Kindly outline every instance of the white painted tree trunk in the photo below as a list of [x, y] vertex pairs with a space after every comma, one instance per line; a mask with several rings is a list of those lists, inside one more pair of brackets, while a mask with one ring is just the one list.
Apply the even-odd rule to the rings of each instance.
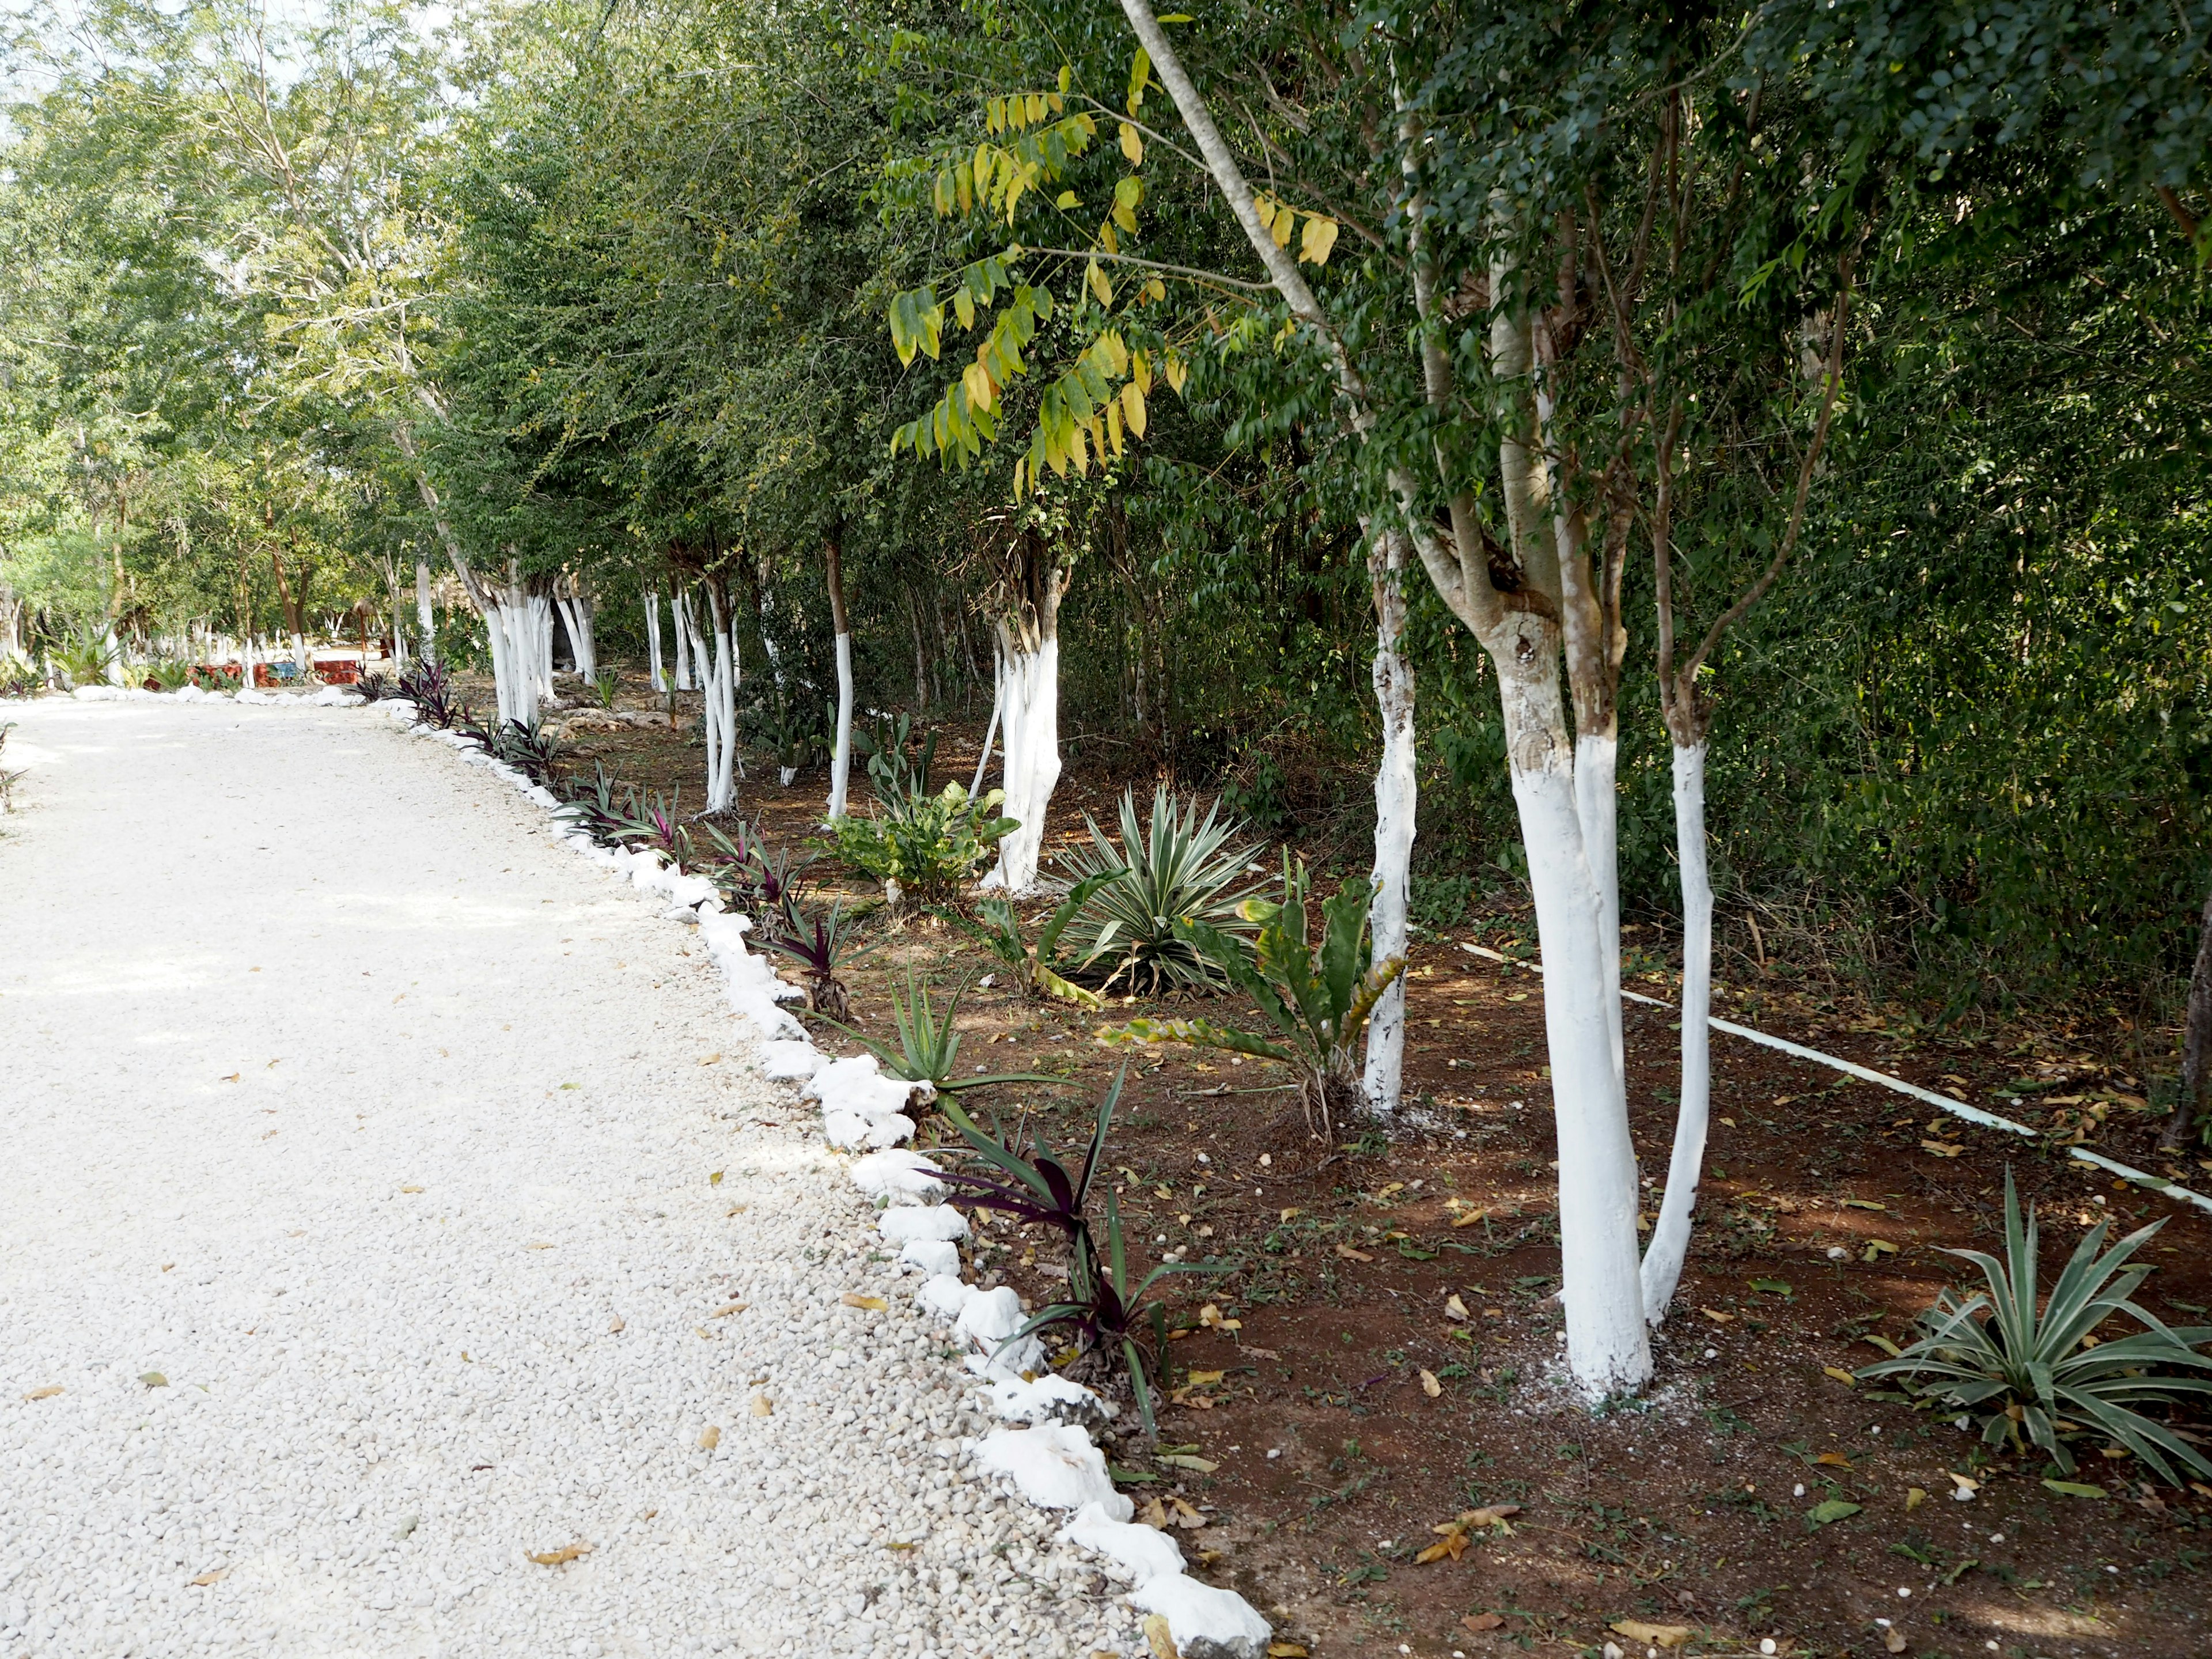
[[672, 593], [671, 608], [675, 623], [676, 643], [675, 688], [678, 692], [694, 690], [691, 662], [691, 641], [696, 629], [691, 618], [689, 592], [680, 588]]
[[664, 666], [659, 595], [653, 588], [647, 586], [643, 592], [643, 609], [647, 628], [649, 657], [650, 684], [655, 695], [665, 694], [669, 687]]
[[436, 662], [439, 658], [436, 642], [430, 571], [428, 561], [418, 560], [416, 568], [416, 597], [418, 626], [418, 647], [421, 657], [426, 662]]
[[1613, 1063], [1616, 1074], [1621, 1078], [1623, 1105], [1626, 1109], [1625, 1063], [1620, 959], [1620, 916], [1619, 893], [1617, 806], [1617, 737], [1610, 732], [1578, 737], [1576, 744], [1575, 780], [1577, 811], [1596, 896]]
[[1006, 626], [1000, 628], [1000, 675], [1002, 690], [1004, 816], [1018, 820], [1018, 827], [1000, 842], [999, 862], [981, 884], [1019, 896], [1035, 890], [1049, 802], [1061, 769], [1057, 737], [1057, 639], [1048, 636], [1033, 650], [1020, 650]]
[[727, 810], [733, 803], [736, 750], [736, 665], [730, 618], [715, 588], [710, 585], [706, 588], [714, 632], [711, 659], [705, 640], [694, 640], [696, 656], [705, 670], [702, 677], [704, 696], [703, 724], [707, 737], [708, 781], [707, 811], [711, 813]]
[[979, 756], [969, 793], [972, 798], [981, 794], [988, 762], [997, 737], [1003, 708], [1003, 662], [994, 658], [994, 696], [986, 734]]
[[592, 603], [589, 595], [580, 588], [570, 596], [558, 599], [561, 618], [570, 641], [575, 672], [586, 681], [593, 679], [598, 672], [592, 626]]
[[827, 805], [830, 821], [847, 816], [851, 757], [851, 741], [854, 698], [851, 637], [848, 632], [839, 632], [835, 640], [837, 695], [830, 790]]
[[553, 605], [549, 595], [531, 592], [525, 597], [531, 649], [530, 665], [532, 689], [538, 700], [553, 701], [556, 695], [553, 679]]
[[1651, 1364], [1638, 1261], [1638, 1185], [1635, 1157], [1617, 1073], [1613, 1065], [1596, 887], [1582, 842], [1571, 772], [1556, 765], [1513, 770], [1512, 783], [1524, 839], [1545, 968], [1543, 991], [1559, 1157], [1563, 1286], [1570, 1367], [1578, 1384], [1593, 1400], [1638, 1389], [1650, 1377]]
[[310, 653], [306, 641], [302, 635], [297, 632], [294, 632], [289, 635], [292, 645], [294, 659], [303, 680], [310, 671], [311, 664]]
[[[1372, 894], [1368, 909], [1372, 952], [1376, 962], [1407, 951], [1410, 858], [1417, 828], [1418, 788], [1414, 724], [1415, 688], [1413, 671], [1401, 652], [1406, 605], [1399, 581], [1407, 552], [1402, 532], [1384, 531], [1382, 550], [1373, 571], [1378, 627], [1372, 677], [1382, 725], [1382, 753], [1374, 784], [1376, 811]], [[1370, 1107], [1377, 1113], [1394, 1113], [1400, 1104], [1405, 1032], [1405, 984], [1401, 975], [1375, 1006], [1368, 1034], [1363, 1088]]]
[[1713, 902], [1705, 841], [1705, 743], [1701, 740], [1692, 746], [1673, 745], [1674, 793], [1684, 924], [1683, 973], [1680, 1000], [1680, 1087], [1677, 1123], [1662, 1203], [1641, 1269], [1646, 1319], [1655, 1326], [1663, 1322], [1683, 1270], [1708, 1136], [1711, 1088], [1711, 922]]

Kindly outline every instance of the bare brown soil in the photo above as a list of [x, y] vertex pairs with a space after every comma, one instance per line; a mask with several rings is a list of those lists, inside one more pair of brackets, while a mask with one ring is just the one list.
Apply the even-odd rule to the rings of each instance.
[[[2039, 1141], [1972, 1127], [1894, 1092], [1725, 1036], [1716, 1036], [1715, 1134], [1690, 1262], [1647, 1397], [1594, 1417], [1559, 1381], [1558, 1253], [1540, 978], [1462, 948], [1532, 949], [1527, 918], [1500, 906], [1413, 951], [1404, 1121], [1315, 1144], [1279, 1067], [1186, 1050], [1101, 1048], [1091, 1016], [979, 985], [994, 964], [952, 927], [908, 922], [847, 976], [862, 1029], [891, 1038], [888, 983], [914, 968], [961, 1001], [962, 1065], [1066, 1076], [1066, 1088], [1006, 1087], [979, 1105], [1073, 1144], [1119, 1066], [1130, 1072], [1109, 1157], [1136, 1254], [1221, 1259], [1232, 1272], [1171, 1278], [1175, 1329], [1160, 1447], [1122, 1443], [1123, 1477], [1142, 1509], [1157, 1497], [1201, 1571], [1269, 1611], [1288, 1645], [1316, 1656], [1645, 1652], [1617, 1622], [1686, 1628], [1686, 1652], [1816, 1655], [2200, 1656], [2212, 1651], [2204, 1565], [2212, 1549], [2212, 1487], [2166, 1488], [2086, 1442], [2081, 1475], [2102, 1499], [2053, 1492], [2041, 1455], [1996, 1457], [1946, 1420], [1844, 1379], [1968, 1270], [1942, 1249], [1998, 1244], [2004, 1170], [2043, 1206], [2046, 1273], [2098, 1221], [2167, 1223], [2151, 1247], [2148, 1306], [2174, 1322], [2202, 1322], [2212, 1301], [2212, 1217], [2093, 1172], [2064, 1156], [2070, 1139], [2201, 1184], [2206, 1170], [2159, 1158], [2140, 1081], [2110, 1059], [2109, 1028], [1921, 1030], [1911, 1012], [1819, 998], [1775, 975], [1723, 992], [1729, 1015], [2051, 1130]], [[1626, 1018], [1633, 1124], [1647, 1170], [1664, 1172], [1677, 1038], [1668, 1010], [1632, 1005]], [[665, 729], [572, 734], [568, 764], [692, 794], [701, 754]], [[1040, 1302], [1054, 1295], [1054, 1248], [1027, 1230], [979, 1218], [976, 1272]], [[818, 774], [783, 790], [754, 773], [742, 807], [775, 841], [803, 842], [822, 811]], [[1067, 840], [1086, 809], [1105, 819], [1125, 780], [1086, 773], [1065, 780], [1054, 806]], [[1631, 931], [1633, 983], [1671, 996], [1662, 940]], [[1466, 1511], [1509, 1505], [1503, 1526], [1472, 1526], [1456, 1554], [1416, 1561]], [[966, 775], [980, 732], [940, 754], [945, 775]], [[864, 899], [867, 886], [825, 862], [823, 889]], [[1822, 1525], [1813, 1512], [1832, 1498], [1859, 1508]], [[1111, 1017], [1190, 1011], [1132, 1001]]]

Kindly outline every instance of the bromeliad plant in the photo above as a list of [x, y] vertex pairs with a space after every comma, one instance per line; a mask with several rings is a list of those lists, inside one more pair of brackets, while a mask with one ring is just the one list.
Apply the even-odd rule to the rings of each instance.
[[632, 852], [659, 852], [680, 872], [689, 872], [696, 857], [689, 830], [682, 822], [678, 809], [681, 788], [666, 796], [656, 793], [643, 803], [633, 793], [629, 808], [613, 832], [617, 840]]
[[[2173, 1374], [2174, 1366], [2212, 1370], [2212, 1359], [2196, 1350], [2212, 1340], [2212, 1327], [2169, 1328], [2131, 1299], [2152, 1267], [2124, 1264], [2166, 1224], [2161, 1218], [2102, 1251], [2110, 1222], [2100, 1222], [2084, 1237], [2039, 1311], [2037, 1216], [2032, 1205], [2024, 1221], [2009, 1168], [2005, 1198], [2005, 1261], [1973, 1249], [1948, 1251], [1981, 1269], [1987, 1289], [1966, 1295], [1947, 1287], [1920, 1322], [1925, 1335], [1899, 1353], [1858, 1370], [1859, 1378], [1905, 1377], [1926, 1405], [1940, 1411], [1963, 1410], [1975, 1418], [1986, 1444], [2040, 1447], [2064, 1474], [2076, 1470], [2066, 1436], [2092, 1431], [2109, 1437], [2172, 1485], [2183, 1484], [2168, 1458], [2212, 1480], [2212, 1461], [2134, 1407], [2212, 1396], [2212, 1379]], [[2092, 1334], [2113, 1315], [2125, 1315], [2146, 1328], [2100, 1342]]]
[[1023, 994], [1031, 999], [1050, 997], [1095, 1010], [1103, 1006], [1100, 995], [1068, 978], [1084, 964], [1060, 963], [1057, 945], [1065, 929], [1101, 889], [1125, 878], [1126, 872], [1107, 871], [1085, 877], [1040, 923], [1034, 940], [1024, 939], [1021, 917], [1013, 900], [1002, 895], [987, 898], [979, 905], [980, 921], [955, 915], [954, 921], [1007, 967]]
[[770, 927], [775, 925], [775, 914], [798, 902], [806, 890], [803, 874], [812, 860], [811, 855], [795, 860], [787, 850], [771, 848], [752, 824], [740, 819], [727, 830], [711, 823], [706, 827], [716, 861], [711, 877], [736, 909], [765, 916]]
[[1311, 939], [1309, 875], [1302, 860], [1293, 867], [1285, 855], [1283, 902], [1248, 899], [1239, 906], [1239, 917], [1256, 930], [1250, 945], [1204, 922], [1178, 918], [1176, 932], [1206, 963], [1247, 994], [1272, 1030], [1272, 1036], [1252, 1034], [1201, 1018], [1161, 1021], [1142, 1018], [1098, 1032], [1101, 1042], [1179, 1042], [1273, 1059], [1297, 1068], [1309, 1130], [1332, 1139], [1337, 1114], [1361, 1105], [1360, 1043], [1374, 1006], [1406, 965], [1401, 956], [1371, 963], [1367, 926], [1368, 888], [1355, 881], [1321, 904], [1321, 932], [1317, 944]]
[[1042, 1136], [1032, 1132], [1027, 1153], [1020, 1150], [1018, 1130], [1012, 1142], [980, 1127], [955, 1101], [945, 1101], [943, 1110], [988, 1173], [951, 1171], [945, 1177], [975, 1207], [994, 1210], [1060, 1230], [1067, 1242], [1068, 1298], [1040, 1309], [1009, 1341], [1043, 1331], [1065, 1331], [1073, 1336], [1077, 1352], [1066, 1373], [1079, 1381], [1107, 1382], [1117, 1367], [1126, 1376], [1148, 1433], [1157, 1434], [1152, 1392], [1168, 1346], [1164, 1307], [1147, 1297], [1169, 1273], [1215, 1273], [1227, 1270], [1224, 1263], [1161, 1263], [1132, 1285], [1117, 1201], [1110, 1188], [1105, 1192], [1105, 1243], [1103, 1253], [1087, 1208], [1093, 1180], [1104, 1167], [1104, 1146], [1127, 1074], [1124, 1066], [1100, 1103], [1080, 1171], [1071, 1171], [1065, 1158], [1046, 1149]]
[[849, 994], [837, 971], [861, 953], [862, 947], [854, 946], [853, 930], [843, 916], [842, 901], [834, 901], [828, 911], [804, 917], [794, 896], [777, 907], [758, 941], [763, 947], [792, 957], [807, 969], [806, 988], [809, 1010], [843, 1026], [851, 1019]]
[[511, 720], [500, 726], [493, 735], [491, 753], [499, 760], [522, 773], [532, 784], [547, 787], [554, 779], [556, 757], [556, 740], [539, 726]]
[[881, 1065], [893, 1075], [908, 1081], [930, 1083], [940, 1097], [948, 1097], [967, 1090], [1007, 1083], [1063, 1084], [1066, 1079], [1036, 1073], [981, 1073], [962, 1076], [955, 1069], [962, 1038], [956, 1028], [957, 1012], [967, 985], [957, 992], [939, 1016], [933, 1005], [927, 986], [909, 964], [907, 975], [908, 994], [903, 1002], [894, 988], [890, 992], [899, 1042], [896, 1052], [839, 1020], [830, 1021], [874, 1054]]
[[568, 787], [568, 799], [554, 815], [566, 821], [570, 828], [581, 830], [600, 846], [609, 847], [619, 844], [618, 830], [636, 807], [635, 793], [632, 790], [628, 811], [616, 805], [615, 793], [617, 781], [609, 775], [602, 763], [594, 763], [594, 781], [588, 785], [572, 779]]
[[398, 695], [414, 703], [416, 721], [442, 730], [453, 729], [457, 720], [465, 717], [466, 711], [455, 702], [452, 684], [441, 663], [426, 659], [418, 661], [399, 677]]
[[1120, 848], [1086, 816], [1091, 845], [1063, 854], [1063, 862], [1079, 882], [1098, 874], [1121, 878], [1100, 885], [1067, 929], [1073, 952], [1084, 963], [1112, 964], [1106, 984], [1124, 982], [1140, 995], [1218, 989], [1226, 975], [1176, 929], [1186, 918], [1231, 934], [1240, 932], [1237, 907], [1256, 890], [1245, 878], [1252, 849], [1231, 843], [1239, 825], [1220, 819], [1218, 801], [1200, 817], [1196, 796], [1180, 801], [1164, 786], [1157, 788], [1149, 824], [1140, 831], [1133, 793], [1126, 789], [1120, 802]]

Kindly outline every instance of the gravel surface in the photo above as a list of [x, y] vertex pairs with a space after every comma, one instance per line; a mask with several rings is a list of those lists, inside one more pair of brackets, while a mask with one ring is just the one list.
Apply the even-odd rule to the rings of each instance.
[[980, 1481], [959, 1442], [994, 1426], [963, 1403], [971, 1384], [868, 1229], [872, 1215], [785, 1086], [763, 1081], [695, 931], [554, 841], [543, 812], [495, 779], [357, 710], [40, 702], [9, 708], [21, 811], [0, 821], [0, 1121], [7, 1157], [0, 1224], [0, 1655], [805, 1654], [1054, 1656], [1132, 1646], [1133, 1618], [1092, 1557], [1050, 1540], [1062, 1522]]

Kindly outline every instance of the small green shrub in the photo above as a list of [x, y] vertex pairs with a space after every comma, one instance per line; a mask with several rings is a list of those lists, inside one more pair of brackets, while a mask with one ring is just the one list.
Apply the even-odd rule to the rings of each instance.
[[1040, 919], [1034, 940], [1024, 938], [1022, 918], [1014, 901], [1000, 894], [985, 899], [979, 907], [980, 921], [956, 915], [953, 920], [1008, 968], [1018, 988], [1029, 998], [1050, 997], [1095, 1010], [1102, 1006], [1101, 997], [1067, 977], [1081, 967], [1060, 960], [1057, 945], [1064, 931], [1096, 892], [1107, 884], [1124, 878], [1123, 872], [1109, 872], [1085, 877], [1053, 909]]
[[973, 799], [958, 782], [949, 782], [934, 796], [916, 793], [880, 804], [873, 817], [848, 816], [834, 823], [829, 847], [860, 872], [896, 888], [900, 900], [926, 905], [949, 901], [988, 864], [999, 842], [1018, 824], [1015, 820], [996, 815], [1004, 793], [996, 789]]
[[966, 988], [956, 993], [940, 1016], [933, 1007], [927, 984], [908, 967], [907, 999], [902, 1002], [895, 988], [890, 993], [900, 1045], [896, 1051], [833, 1018], [828, 1020], [873, 1054], [884, 1067], [894, 1076], [910, 1081], [930, 1083], [939, 1094], [949, 1097], [965, 1090], [1016, 1081], [1056, 1085], [1066, 1079], [1035, 1073], [976, 1073], [964, 1076], [955, 1071], [962, 1038], [957, 1029], [957, 1012]]
[[[2023, 1219], [2009, 1168], [2005, 1196], [2005, 1261], [1973, 1250], [1947, 1251], [1979, 1267], [1988, 1289], [1965, 1297], [1948, 1287], [1920, 1322], [1926, 1334], [1894, 1358], [1863, 1368], [1859, 1377], [1934, 1378], [1915, 1390], [1936, 1410], [1963, 1409], [1976, 1419], [1985, 1443], [2039, 1446], [2067, 1474], [2077, 1467], [2066, 1436], [2099, 1431], [2126, 1449], [2171, 1484], [2182, 1484], [2168, 1457], [2212, 1480], [2212, 1462], [2134, 1406], [2212, 1395], [2212, 1379], [2173, 1374], [2171, 1366], [2212, 1370], [2212, 1359], [2195, 1350], [2212, 1339], [2212, 1327], [2171, 1328], [2130, 1299], [2152, 1267], [2123, 1265], [2165, 1225], [2163, 1219], [2137, 1231], [2100, 1255], [2110, 1224], [2102, 1221], [2083, 1239], [2039, 1310], [2038, 1291], [2038, 1225], [2033, 1206]], [[2146, 1328], [2132, 1334], [2087, 1346], [2097, 1327], [2118, 1313]]]

